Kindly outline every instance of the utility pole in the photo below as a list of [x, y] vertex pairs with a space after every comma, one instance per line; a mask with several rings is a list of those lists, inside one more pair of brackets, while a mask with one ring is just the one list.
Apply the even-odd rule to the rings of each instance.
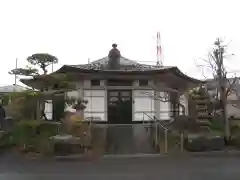
[[52, 73], [53, 73], [54, 67], [53, 66], [54, 66], [52, 61]]
[[223, 61], [223, 57], [224, 51], [225, 49], [223, 45], [221, 45], [221, 40], [218, 38], [215, 43], [215, 45], [218, 47], [214, 50], [214, 54], [216, 61], [217, 69], [217, 73], [218, 87], [220, 95], [220, 100], [221, 114], [224, 121], [225, 127], [225, 137], [228, 142], [230, 139], [230, 132], [229, 123], [227, 115], [227, 109], [226, 104], [227, 106], [226, 86], [227, 82], [226, 81], [226, 74], [224, 70]]
[[157, 60], [156, 65], [160, 67], [164, 66], [163, 65], [162, 56], [162, 50], [161, 43], [160, 32], [157, 32], [157, 47], [156, 45], [157, 49]]
[[[14, 85], [16, 85], [17, 81], [16, 83], [17, 79], [17, 74], [15, 72], [14, 79], [15, 77], [14, 81]], [[17, 69], [17, 67], [18, 63], [17, 65], [18, 59], [16, 57], [15, 64], [15, 69]]]

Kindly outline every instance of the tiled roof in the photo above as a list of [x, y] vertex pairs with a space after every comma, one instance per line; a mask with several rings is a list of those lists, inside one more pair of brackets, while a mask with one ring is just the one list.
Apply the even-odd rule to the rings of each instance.
[[[171, 67], [163, 66], [165, 67], [160, 67], [155, 65], [151, 65], [141, 64], [135, 61], [128, 59], [124, 57], [121, 57], [120, 60], [120, 70], [137, 70], [141, 71], [142, 70], [152, 70], [163, 69], [167, 69]], [[74, 65], [69, 65], [69, 66], [82, 69], [87, 69], [92, 70], [90, 69], [99, 70], [107, 70], [108, 68], [107, 69], [109, 58], [107, 57], [105, 57], [98, 60], [92, 62], [88, 64]]]
[[[202, 83], [202, 81], [192, 78], [181, 72], [177, 67], [173, 66], [162, 66], [152, 65], [142, 64], [136, 61], [131, 60], [121, 56], [120, 59], [120, 64], [119, 69], [110, 69], [108, 68], [108, 64], [109, 58], [107, 57], [102, 58], [87, 64], [73, 65], [65, 65], [53, 73], [53, 74], [62, 73], [64, 74], [70, 72], [85, 73], [89, 74], [94, 73], [100, 73], [101, 75], [105, 75], [112, 74], [116, 75], [120, 74], [120, 75], [124, 73], [129, 75], [132, 74], [132, 75], [137, 74], [141, 74], [145, 73], [146, 74], [150, 73], [152, 74], [162, 72], [162, 73], [166, 73], [170, 72], [186, 80], [194, 83], [195, 84]], [[21, 79], [21, 82], [31, 87], [33, 86], [27, 82], [34, 81], [37, 79]]]

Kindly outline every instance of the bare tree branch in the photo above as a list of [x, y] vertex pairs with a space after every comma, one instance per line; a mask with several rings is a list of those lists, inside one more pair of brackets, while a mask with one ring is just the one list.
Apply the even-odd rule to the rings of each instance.
[[[235, 77], [232, 79], [233, 78], [229, 79], [228, 80], [228, 87], [226, 93], [226, 97], [227, 97], [232, 93], [234, 86], [235, 85], [238, 78], [236, 77]], [[232, 83], [231, 81], [232, 80]]]
[[[202, 71], [203, 72], [204, 72], [203, 68], [208, 69], [210, 69], [213, 77], [213, 79], [218, 80], [219, 73], [221, 73], [221, 75], [225, 80], [226, 78], [227, 83], [224, 84], [228, 86], [227, 87], [226, 96], [229, 96], [231, 94], [237, 79], [236, 76], [233, 77], [231, 83], [229, 79], [227, 79], [227, 75], [228, 73], [225, 66], [224, 65], [221, 65], [221, 72], [219, 72], [219, 63], [221, 63], [223, 64], [223, 62], [219, 62], [219, 59], [223, 59], [230, 55], [234, 55], [232, 54], [227, 54], [228, 45], [232, 42], [230, 41], [228, 44], [224, 45], [222, 40], [219, 37], [214, 44], [216, 47], [213, 48], [211, 52], [209, 52], [207, 56], [209, 58], [205, 59], [206, 58], [200, 58], [201, 61], [205, 63], [205, 65], [197, 65], [197, 67], [200, 67]], [[216, 100], [219, 98], [218, 95], [213, 99], [217, 99]], [[219, 93], [218, 91], [217, 94]]]

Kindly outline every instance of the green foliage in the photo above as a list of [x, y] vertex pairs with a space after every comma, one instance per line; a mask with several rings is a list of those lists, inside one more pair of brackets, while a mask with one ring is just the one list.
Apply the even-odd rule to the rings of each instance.
[[5, 133], [1, 134], [0, 141], [0, 148], [8, 148], [14, 145], [14, 142], [12, 140], [12, 133], [6, 132], [8, 133]]
[[212, 131], [215, 131], [224, 132], [224, 126], [225, 128], [223, 121], [220, 119], [215, 119], [211, 120], [211, 122], [210, 127]]
[[7, 96], [11, 98], [13, 100], [17, 98], [23, 97], [27, 98], [30, 97], [28, 98], [33, 97], [39, 97], [41, 94], [42, 93], [38, 91], [26, 90], [27, 91], [17, 92], [13, 92], [9, 93], [6, 95], [4, 96]]
[[223, 149], [225, 144], [223, 136], [220, 134], [211, 133], [209, 134], [190, 134], [185, 138], [184, 143], [184, 148], [189, 151], [192, 152], [199, 152], [208, 151], [221, 150]]
[[[38, 54], [34, 54], [28, 57], [27, 60], [31, 65], [36, 66], [37, 66], [43, 70], [44, 74], [47, 74], [47, 70], [46, 68], [51, 64], [55, 64], [59, 61], [58, 60], [55, 56], [45, 53], [36, 53]], [[24, 68], [17, 68], [10, 70], [9, 74], [14, 75], [30, 76], [34, 76], [39, 75], [38, 69], [37, 68], [29, 67], [31, 66], [27, 66]]]
[[233, 119], [229, 121], [230, 128], [231, 130], [230, 129], [231, 135], [232, 137], [236, 137], [240, 139], [240, 123], [239, 119], [233, 120]]
[[240, 146], [240, 128], [238, 124], [239, 123], [233, 123], [235, 124], [230, 124], [230, 127], [231, 131], [230, 129], [231, 135], [231, 139], [230, 137], [229, 145], [239, 148]]
[[4, 95], [1, 97], [1, 102], [3, 106], [4, 104], [4, 106], [9, 104], [9, 96]]
[[45, 75], [46, 73], [47, 75], [47, 69], [46, 69], [49, 65], [58, 63], [58, 61], [57, 57], [54, 56], [46, 53], [38, 53], [34, 54], [28, 57], [27, 60], [30, 64], [39, 66], [43, 71]]
[[25, 67], [27, 68], [18, 68], [12, 69], [9, 73], [9, 74], [14, 75], [30, 76], [39, 75], [38, 70], [35, 68]]
[[10, 93], [3, 98], [7, 98], [12, 100], [11, 101], [6, 108], [6, 110], [7, 114], [13, 118], [15, 120], [20, 120], [25, 118], [29, 119], [34, 118], [36, 110], [38, 97], [41, 95], [40, 92], [30, 91], [32, 90], [28, 90], [26, 91], [20, 92], [16, 92]]
[[49, 137], [53, 136], [57, 134], [58, 125], [51, 123], [42, 121], [30, 120], [24, 120], [15, 124], [15, 126], [12, 132], [8, 137], [9, 137], [7, 142], [11, 141], [11, 144], [13, 144], [21, 148], [25, 147], [30, 151], [38, 152], [42, 153], [46, 153], [47, 148], [49, 141]]
[[210, 99], [210, 95], [207, 89], [203, 86], [199, 86], [199, 87], [194, 88], [190, 90], [189, 89], [189, 94], [192, 99]]

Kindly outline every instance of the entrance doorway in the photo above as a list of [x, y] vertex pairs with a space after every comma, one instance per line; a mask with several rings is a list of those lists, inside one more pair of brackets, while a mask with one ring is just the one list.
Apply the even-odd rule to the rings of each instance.
[[131, 124], [132, 122], [132, 90], [108, 90], [108, 123], [111, 124]]
[[[132, 90], [109, 90], [108, 93], [108, 124], [112, 124], [107, 127], [107, 135], [106, 152], [112, 154], [128, 154], [133, 151], [133, 129], [131, 124], [132, 122]], [[130, 125], [125, 125], [128, 124]]]

